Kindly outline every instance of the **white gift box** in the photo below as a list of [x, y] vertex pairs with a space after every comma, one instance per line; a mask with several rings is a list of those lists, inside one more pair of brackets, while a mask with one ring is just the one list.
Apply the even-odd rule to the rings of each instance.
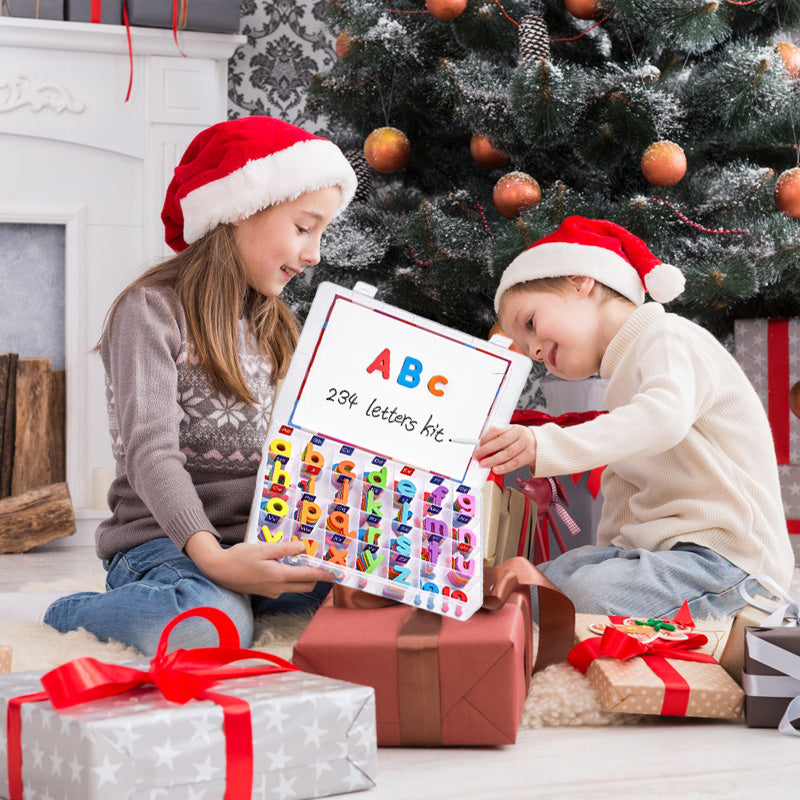
[[[48, 700], [21, 704], [22, 783], [25, 800], [109, 800], [223, 800], [226, 788], [226, 745], [222, 707], [209, 700], [192, 700], [182, 705], [167, 701], [155, 687], [147, 687], [55, 711]], [[297, 671], [222, 680], [213, 687], [213, 692], [239, 698], [250, 704], [253, 738], [253, 799], [280, 798], [297, 800], [372, 788], [375, 783], [377, 761], [374, 689]], [[0, 710], [5, 718], [9, 699], [41, 691], [40, 673], [18, 673], [0, 677]], [[0, 797], [9, 798], [6, 724], [0, 732]]]

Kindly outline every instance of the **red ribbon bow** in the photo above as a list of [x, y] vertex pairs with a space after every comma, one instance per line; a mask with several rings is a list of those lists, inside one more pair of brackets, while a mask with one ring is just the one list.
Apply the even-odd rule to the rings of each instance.
[[[238, 631], [228, 616], [216, 608], [201, 607], [179, 614], [163, 629], [156, 653], [147, 671], [121, 665], [107, 664], [92, 658], [78, 658], [47, 672], [40, 680], [45, 691], [10, 699], [7, 714], [8, 738], [7, 758], [10, 800], [22, 800], [21, 707], [22, 703], [49, 700], [56, 710], [102, 698], [121, 694], [141, 686], [154, 685], [168, 701], [183, 704], [193, 699], [211, 700], [222, 707], [224, 732], [226, 737], [226, 800], [247, 800], [251, 797], [253, 772], [252, 729], [249, 704], [239, 698], [208, 691], [219, 680], [299, 670], [295, 666], [281, 658], [268, 653], [239, 647]], [[177, 624], [193, 615], [203, 617], [215, 625], [219, 638], [219, 647], [166, 652], [169, 635]], [[245, 659], [255, 659], [272, 662], [267, 666], [223, 668], [228, 664]]]
[[707, 654], [693, 651], [709, 642], [704, 634], [691, 634], [682, 640], [667, 640], [658, 638], [646, 643], [611, 626], [607, 626], [601, 638], [594, 637], [580, 642], [569, 654], [568, 661], [574, 667], [584, 673], [596, 658], [609, 656], [621, 660], [641, 656], [650, 669], [664, 682], [665, 692], [661, 715], [684, 716], [688, 707], [690, 687], [683, 677], [665, 659], [671, 659], [709, 663], [717, 663], [713, 657]]

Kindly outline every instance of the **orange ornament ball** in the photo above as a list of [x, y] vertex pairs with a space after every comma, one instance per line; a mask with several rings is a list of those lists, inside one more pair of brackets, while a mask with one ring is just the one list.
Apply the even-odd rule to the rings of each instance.
[[505, 152], [495, 146], [489, 138], [482, 134], [476, 133], [471, 137], [470, 147], [470, 151], [473, 158], [479, 165], [489, 169], [495, 169], [502, 168], [508, 165], [510, 158]]
[[598, 18], [602, 15], [603, 9], [599, 0], [564, 0], [564, 5], [567, 11], [577, 18], [583, 20], [589, 20]]
[[352, 44], [352, 38], [346, 29], [340, 32], [336, 39], [335, 46], [335, 51], [337, 56], [340, 60], [346, 57], [350, 53]]
[[791, 387], [789, 395], [789, 405], [790, 409], [794, 415], [800, 418], [800, 380]]
[[663, 140], [654, 143], [647, 148], [642, 156], [640, 166], [645, 178], [653, 185], [663, 187], [675, 185], [682, 179], [686, 172], [687, 166], [686, 158], [683, 149], [672, 141]]
[[800, 78], [800, 48], [793, 44], [786, 42], [780, 42], [775, 45], [784, 63], [786, 70], [790, 77], [795, 78]]
[[387, 126], [372, 131], [366, 139], [364, 145], [363, 150], [366, 161], [375, 170], [382, 173], [390, 173], [398, 171], [407, 163], [411, 149], [410, 143], [405, 133], [396, 128]]
[[505, 175], [498, 180], [493, 189], [493, 200], [496, 210], [504, 217], [508, 219], [514, 219], [540, 202], [542, 197], [539, 183], [531, 176], [519, 170]]
[[775, 185], [774, 194], [774, 199], [777, 209], [789, 217], [795, 219], [800, 219], [800, 166], [782, 172], [778, 178]]
[[[499, 322], [495, 322], [491, 328], [489, 332], [489, 340], [495, 335], [499, 335], [511, 339], [507, 335], [501, 328]], [[523, 352], [512, 343], [509, 347], [509, 349], [518, 353]]]
[[440, 20], [447, 21], [454, 19], [463, 13], [467, 6], [467, 0], [426, 0], [425, 4], [428, 11], [435, 17]]

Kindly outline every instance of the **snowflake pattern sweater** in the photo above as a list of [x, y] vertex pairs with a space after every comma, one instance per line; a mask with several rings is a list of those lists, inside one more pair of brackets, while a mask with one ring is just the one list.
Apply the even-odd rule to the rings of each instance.
[[604, 504], [597, 534], [598, 545], [614, 544], [625, 549], [667, 550], [681, 541], [711, 548], [748, 573], [764, 572], [787, 589], [792, 576], [793, 556], [784, 519], [774, 447], [768, 420], [758, 396], [736, 361], [709, 332], [684, 318], [668, 313], [658, 303], [647, 303], [635, 310], [608, 346], [599, 373], [609, 380], [604, 399], [609, 413], [581, 425], [562, 429], [551, 423], [534, 430], [538, 445], [535, 476], [572, 474], [607, 464], [602, 481]]
[[252, 406], [220, 392], [212, 386], [189, 345], [186, 318], [173, 290], [148, 288], [129, 291], [117, 308], [111, 337], [106, 331], [101, 342], [101, 356], [105, 370], [109, 425], [117, 475], [107, 495], [112, 516], [100, 524], [96, 534], [96, 552], [104, 559], [155, 538], [169, 536], [179, 549], [198, 530], [209, 530], [226, 544], [243, 540], [274, 395], [271, 365], [259, 352], [244, 320], [239, 323], [239, 355], [245, 379], [257, 402]]

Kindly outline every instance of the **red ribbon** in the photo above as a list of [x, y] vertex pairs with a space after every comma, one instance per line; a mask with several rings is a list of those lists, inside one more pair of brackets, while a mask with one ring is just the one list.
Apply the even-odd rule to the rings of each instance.
[[90, 21], [92, 23], [101, 23], [102, 4], [103, 0], [91, 0]]
[[[178, 29], [183, 29], [186, 24], [186, 19], [188, 11], [188, 0], [173, 0], [173, 22], [172, 24], [174, 41], [182, 57], [186, 57], [180, 46], [178, 39]], [[179, 17], [179, 1], [180, 3], [180, 20]]]
[[[147, 671], [120, 665], [107, 664], [92, 658], [78, 658], [46, 673], [40, 680], [45, 691], [11, 699], [8, 706], [7, 719], [8, 744], [7, 749], [9, 789], [10, 800], [22, 800], [21, 707], [24, 703], [49, 700], [54, 709], [61, 709], [97, 699], [121, 694], [141, 686], [154, 685], [168, 701], [182, 704], [194, 699], [211, 700], [222, 707], [224, 732], [226, 737], [226, 785], [225, 800], [251, 800], [253, 769], [252, 730], [249, 704], [239, 698], [209, 691], [220, 680], [298, 670], [294, 665], [272, 654], [239, 647], [238, 631], [228, 616], [216, 608], [201, 607], [179, 614], [163, 629], [156, 653]], [[166, 652], [169, 635], [179, 622], [193, 616], [203, 617], [215, 625], [219, 638], [219, 647]], [[269, 666], [222, 668], [227, 664], [244, 659], [257, 659], [272, 662]]]
[[790, 386], [789, 363], [789, 319], [769, 319], [768, 324], [768, 415], [773, 434], [778, 464], [790, 464], [789, 442], [790, 414], [789, 398]]
[[665, 693], [661, 711], [661, 715], [684, 716], [688, 707], [690, 686], [675, 668], [665, 660], [670, 659], [708, 663], [717, 663], [712, 656], [693, 651], [707, 643], [707, 637], [702, 634], [692, 634], [683, 640], [666, 640], [658, 638], [646, 643], [611, 626], [607, 626], [601, 638], [595, 637], [584, 640], [572, 649], [568, 657], [569, 664], [584, 673], [596, 658], [609, 657], [624, 660], [640, 656], [665, 685]]
[[[524, 409], [518, 409], [512, 413], [511, 423], [529, 426], [538, 426], [553, 422], [561, 427], [568, 427], [590, 421], [601, 415], [609, 413], [604, 410], [593, 410], [582, 412], [569, 412], [555, 417], [540, 411]], [[600, 466], [589, 471], [589, 476], [587, 480], [587, 486], [592, 496], [596, 501], [601, 485], [601, 475], [606, 466]], [[571, 475], [574, 484], [578, 483], [584, 473], [580, 472]]]

